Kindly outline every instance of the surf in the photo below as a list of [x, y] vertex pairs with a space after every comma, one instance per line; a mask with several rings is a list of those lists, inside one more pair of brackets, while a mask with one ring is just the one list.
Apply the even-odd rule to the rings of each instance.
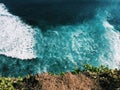
[[[0, 68], [0, 74], [4, 76], [19, 76], [17, 75], [24, 76], [29, 74], [33, 74], [45, 72], [53, 72], [55, 73], [71, 71], [75, 69], [76, 68], [82, 68], [84, 64], [90, 64], [96, 66], [105, 65], [109, 67], [110, 68], [120, 68], [120, 60], [119, 55], [120, 43], [119, 36], [120, 38], [120, 33], [119, 31], [112, 22], [112, 17], [111, 13], [113, 8], [111, 6], [96, 8], [94, 13], [95, 14], [91, 16], [93, 17], [88, 19], [84, 18], [79, 18], [81, 21], [74, 24], [63, 24], [57, 25], [54, 27], [49, 27], [48, 23], [48, 28], [45, 29], [47, 30], [42, 30], [39, 25], [37, 26], [33, 26], [26, 23], [25, 23], [23, 19], [11, 13], [10, 14], [9, 8], [7, 8], [4, 4], [0, 4], [0, 57], [1, 61]], [[86, 12], [82, 15], [86, 14], [86, 18], [87, 16]], [[19, 73], [15, 71], [20, 71]], [[47, 26], [47, 22], [45, 25]], [[87, 15], [89, 16], [90, 14]]]
[[28, 59], [35, 58], [35, 55], [33, 50], [35, 42], [34, 44], [34, 36], [35, 32], [34, 31], [31, 27], [31, 26], [25, 24], [25, 22], [24, 24], [20, 18], [9, 13], [4, 4], [0, 4], [0, 54], [2, 54], [8, 56], [14, 57], [22, 59]]

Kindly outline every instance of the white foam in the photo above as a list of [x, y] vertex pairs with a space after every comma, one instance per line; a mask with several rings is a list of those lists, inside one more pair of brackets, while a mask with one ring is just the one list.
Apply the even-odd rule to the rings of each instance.
[[13, 15], [9, 13], [4, 4], [0, 4], [0, 54], [1, 54], [12, 57], [23, 59], [28, 59], [35, 58], [35, 54], [33, 50], [35, 44], [34, 41], [34, 34], [35, 34], [33, 29], [29, 26], [22, 22], [19, 17]]
[[110, 46], [110, 51], [112, 51], [108, 53], [110, 53], [109, 56], [110, 57], [112, 58], [110, 59], [114, 61], [112, 62], [111, 63], [114, 69], [115, 68], [120, 68], [119, 66], [120, 62], [120, 32], [119, 32], [116, 30], [115, 29], [113, 26], [106, 21], [104, 22], [103, 23], [103, 24], [106, 30], [106, 34], [105, 35], [109, 42]]
[[105, 22], [104, 20], [103, 25], [106, 29], [113, 29], [115, 28], [106, 21]]

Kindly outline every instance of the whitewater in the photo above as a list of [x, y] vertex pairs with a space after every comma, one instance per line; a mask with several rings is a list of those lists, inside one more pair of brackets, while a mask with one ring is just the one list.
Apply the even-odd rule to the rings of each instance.
[[[85, 64], [91, 64], [95, 66], [105, 65], [109, 67], [110, 68], [120, 68], [120, 33], [118, 29], [114, 25], [109, 22], [109, 19], [111, 16], [110, 10], [114, 10], [114, 8], [107, 9], [104, 11], [98, 9], [95, 16], [91, 19], [82, 23], [78, 23], [73, 25], [63, 25], [57, 26], [53, 28], [49, 28], [45, 31], [42, 31], [42, 28], [38, 27], [34, 27], [25, 23], [19, 16], [14, 15], [10, 13], [8, 8], [2, 3], [0, 3], [0, 58], [1, 62], [0, 67], [0, 75], [7, 76], [23, 76], [28, 74], [32, 74], [46, 72], [53, 72], [57, 73], [62, 72], [71, 71], [76, 68], [81, 68]], [[20, 71], [18, 72], [15, 71]]]

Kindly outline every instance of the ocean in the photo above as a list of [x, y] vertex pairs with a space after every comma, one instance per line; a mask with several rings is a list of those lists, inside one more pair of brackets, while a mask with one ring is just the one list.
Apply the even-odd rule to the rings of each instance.
[[84, 64], [90, 64], [96, 66], [104, 65], [110, 68], [116, 68], [120, 69], [120, 11], [120, 1], [118, 0], [60, 0], [25, 0], [11, 0], [13, 1], [7, 0], [0, 0], [0, 63], [0, 76], [11, 76], [13, 77], [22, 76], [46, 72], [60, 73], [61, 72], [73, 71], [74, 69], [78, 68], [82, 69]]

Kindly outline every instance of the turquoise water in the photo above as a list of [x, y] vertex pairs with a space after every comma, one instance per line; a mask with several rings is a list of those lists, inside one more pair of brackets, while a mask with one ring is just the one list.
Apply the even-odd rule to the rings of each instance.
[[[52, 9], [57, 6], [50, 7], [51, 12], [50, 17], [46, 18], [48, 15], [42, 11], [42, 20], [40, 17], [41, 14], [39, 10], [31, 12], [35, 14], [30, 14], [29, 16], [27, 12], [23, 16], [17, 12], [19, 9], [15, 12], [14, 10], [7, 6], [7, 4], [0, 3], [0, 61], [1, 59], [0, 68], [0, 75], [5, 76], [23, 76], [29, 74], [33, 74], [45, 72], [52, 72], [57, 73], [62, 72], [71, 71], [76, 68], [82, 68], [83, 65], [87, 63], [97, 66], [106, 65], [111, 68], [120, 68], [120, 34], [119, 30], [120, 30], [119, 22], [120, 18], [118, 14], [120, 10], [118, 6], [119, 6], [119, 2], [114, 2], [114, 4], [108, 3], [103, 3], [96, 5], [96, 3], [91, 4], [87, 3], [90, 9], [85, 6], [87, 4], [83, 4], [83, 6], [80, 6], [78, 10], [74, 11], [72, 9], [72, 5], [70, 4], [63, 8], [62, 9], [66, 8], [70, 8], [67, 13], [67, 9], [65, 9], [66, 13], [64, 16], [64, 11], [57, 7], [57, 14], [55, 11], [56, 9]], [[67, 18], [66, 14], [72, 14], [68, 16], [70, 16], [70, 20]], [[31, 6], [34, 11], [38, 7]], [[36, 22], [38, 23], [30, 23], [30, 21]], [[30, 18], [26, 18], [27, 14]], [[29, 20], [31, 17], [34, 20]], [[75, 6], [73, 9], [77, 9]], [[58, 17], [58, 13], [61, 17]], [[52, 17], [52, 20], [48, 19]], [[44, 21], [44, 25], [40, 25], [43, 23]], [[84, 9], [81, 7], [86, 7]], [[54, 17], [53, 19], [52, 14]]]

